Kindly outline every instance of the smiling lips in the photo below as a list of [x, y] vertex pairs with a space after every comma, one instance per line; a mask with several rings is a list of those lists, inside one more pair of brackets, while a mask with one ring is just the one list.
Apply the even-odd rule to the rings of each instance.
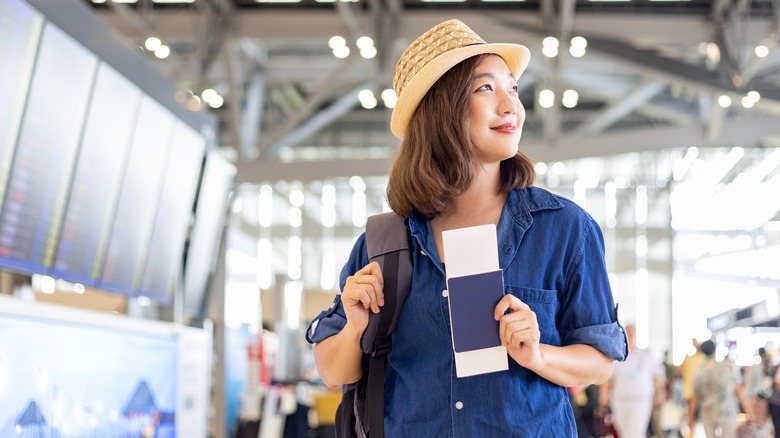
[[517, 131], [517, 126], [511, 123], [507, 123], [497, 126], [491, 128], [491, 130], [497, 131], [503, 133], [511, 134]]

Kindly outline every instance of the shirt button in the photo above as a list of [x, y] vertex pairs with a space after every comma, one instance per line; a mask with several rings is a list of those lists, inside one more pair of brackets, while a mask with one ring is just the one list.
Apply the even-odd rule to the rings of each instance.
[[448, 298], [448, 290], [444, 289], [446, 290], [443, 290], [441, 294], [442, 294], [442, 296], [446, 298], [447, 296]]
[[463, 403], [461, 401], [457, 401], [455, 405], [456, 409], [461, 410], [463, 407]]
[[426, 251], [421, 250], [420, 253], [421, 255], [426, 256], [428, 255], [424, 252]]

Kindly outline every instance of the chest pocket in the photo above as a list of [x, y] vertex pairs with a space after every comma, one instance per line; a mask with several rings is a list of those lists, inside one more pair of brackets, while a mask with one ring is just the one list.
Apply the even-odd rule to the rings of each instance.
[[535, 312], [540, 331], [542, 343], [553, 345], [560, 345], [560, 335], [556, 326], [556, 317], [559, 307], [557, 291], [553, 290], [540, 289], [508, 285], [506, 287], [507, 293], [510, 293], [528, 305]]

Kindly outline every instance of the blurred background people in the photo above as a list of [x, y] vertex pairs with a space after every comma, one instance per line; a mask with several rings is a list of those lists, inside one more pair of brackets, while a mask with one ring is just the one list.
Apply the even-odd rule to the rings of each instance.
[[753, 365], [745, 368], [744, 377], [744, 381], [745, 393], [751, 405], [755, 417], [751, 419], [756, 428], [760, 430], [765, 430], [767, 426], [767, 420], [769, 416], [768, 405], [768, 399], [772, 396], [773, 377], [771, 357], [767, 353], [766, 349], [762, 347], [758, 349], [757, 354], [758, 361]]
[[612, 413], [615, 428], [619, 437], [624, 438], [635, 438], [646, 437], [655, 398], [662, 399], [664, 395], [662, 367], [652, 356], [648, 351], [636, 347], [636, 327], [630, 323], [625, 328], [628, 341], [629, 351], [628, 357], [625, 362], [615, 362], [612, 378], [600, 386], [600, 407], [608, 406]]
[[701, 407], [698, 412], [707, 437], [736, 438], [738, 425], [737, 417], [740, 412], [740, 402], [750, 419], [754, 418], [751, 406], [745, 394], [740, 373], [731, 361], [717, 362], [715, 358], [716, 345], [709, 340], [702, 343], [699, 350], [705, 356], [705, 360], [694, 374], [693, 389], [689, 404], [689, 430], [694, 430], [697, 408]]
[[771, 419], [774, 429], [774, 434], [775, 438], [780, 438], [780, 366], [772, 364], [769, 368], [768, 374], [771, 378], [769, 379], [771, 388], [771, 394], [768, 399], [768, 406]]

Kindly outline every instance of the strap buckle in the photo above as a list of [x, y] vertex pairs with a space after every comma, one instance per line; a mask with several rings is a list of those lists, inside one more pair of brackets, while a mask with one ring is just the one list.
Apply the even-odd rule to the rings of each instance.
[[388, 355], [392, 348], [392, 343], [390, 337], [388, 337], [381, 339], [375, 339], [373, 346], [371, 357], [375, 357], [379, 356], [379, 357]]

